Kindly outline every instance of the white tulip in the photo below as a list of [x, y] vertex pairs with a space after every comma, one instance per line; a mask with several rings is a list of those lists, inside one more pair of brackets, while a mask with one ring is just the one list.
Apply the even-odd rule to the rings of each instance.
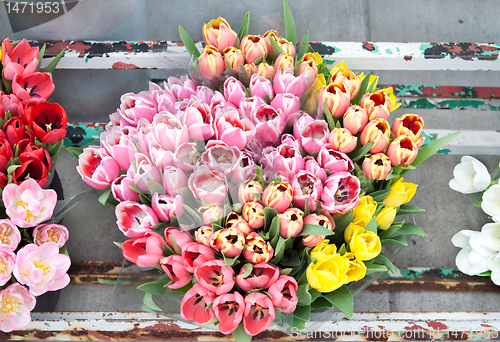
[[488, 190], [484, 192], [482, 199], [481, 207], [484, 212], [489, 215], [493, 217], [500, 216], [500, 183], [495, 185], [491, 186]]
[[467, 194], [484, 191], [490, 184], [492, 178], [484, 164], [472, 157], [468, 156], [461, 157], [461, 163], [456, 165], [453, 171], [454, 178], [449, 183], [450, 188], [461, 193]]

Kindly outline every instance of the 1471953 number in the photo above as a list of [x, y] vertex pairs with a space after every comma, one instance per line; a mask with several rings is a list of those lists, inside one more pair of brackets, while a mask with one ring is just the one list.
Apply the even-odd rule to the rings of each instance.
[[40, 14], [44, 13], [49, 14], [55, 14], [59, 13], [60, 9], [60, 3], [56, 2], [30, 2], [32, 3], [24, 2], [5, 2], [7, 13], [25, 14], [33, 14], [37, 13]]

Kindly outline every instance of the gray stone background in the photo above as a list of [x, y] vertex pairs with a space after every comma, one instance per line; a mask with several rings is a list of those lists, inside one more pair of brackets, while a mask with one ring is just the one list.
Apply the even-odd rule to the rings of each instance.
[[[500, 42], [500, 29], [497, 19], [500, 13], [498, 0], [347, 0], [343, 1], [325, 0], [300, 1], [289, 0], [289, 5], [294, 15], [298, 37], [302, 37], [308, 28], [311, 41], [472, 42]], [[226, 18], [236, 30], [247, 11], [251, 12], [250, 33], [262, 33], [269, 29], [282, 29], [281, 0], [232, 1], [164, 0], [82, 0], [68, 13], [48, 23], [17, 33], [11, 32], [4, 7], [0, 4], [0, 37], [40, 40], [178, 40], [177, 25], [182, 25], [195, 40], [201, 39], [201, 24], [220, 15]], [[412, 203], [426, 209], [426, 213], [415, 216], [415, 220], [428, 234], [427, 239], [412, 238], [397, 258], [396, 264], [401, 267], [456, 268], [454, 261], [458, 249], [452, 246], [450, 239], [458, 231], [464, 229], [480, 229], [480, 219], [475, 217], [466, 204], [467, 197], [452, 191], [448, 186], [454, 166], [460, 161], [461, 156], [435, 155], [416, 170], [409, 173], [405, 180], [419, 183], [418, 191]], [[107, 122], [109, 114], [118, 108], [120, 95], [126, 92], [136, 92], [146, 89], [148, 79], [166, 77], [184, 71], [134, 70], [59, 70], [54, 73], [56, 89], [50, 100], [61, 104], [67, 110], [70, 121], [87, 121]], [[120, 250], [110, 242], [125, 240], [116, 226], [113, 208], [100, 206], [95, 194], [89, 191], [84, 200], [64, 219], [71, 232], [70, 251], [73, 260], [94, 260], [117, 261], [122, 259]], [[366, 291], [355, 298], [355, 311], [498, 311], [499, 293], [417, 292], [380, 292]], [[429, 71], [419, 72], [374, 71], [380, 78], [380, 84], [420, 84], [433, 85], [500, 86], [499, 73], [482, 71], [474, 72]], [[427, 127], [455, 129], [500, 130], [499, 113], [471, 110], [412, 110], [424, 117]], [[62, 291], [56, 310], [73, 311], [108, 311], [125, 310], [111, 300], [112, 286], [93, 286], [71, 285]], [[75, 172], [76, 161], [64, 151], [57, 163], [67, 197], [89, 189]], [[498, 166], [499, 156], [481, 156], [478, 150], [476, 156], [492, 171]], [[391, 117], [407, 113], [399, 108]]]

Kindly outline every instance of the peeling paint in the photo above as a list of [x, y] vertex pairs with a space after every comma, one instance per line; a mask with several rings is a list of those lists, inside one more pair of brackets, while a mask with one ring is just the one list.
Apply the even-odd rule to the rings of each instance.
[[378, 53], [379, 51], [378, 46], [372, 43], [367, 42], [363, 42], [362, 48], [365, 50], [375, 53]]

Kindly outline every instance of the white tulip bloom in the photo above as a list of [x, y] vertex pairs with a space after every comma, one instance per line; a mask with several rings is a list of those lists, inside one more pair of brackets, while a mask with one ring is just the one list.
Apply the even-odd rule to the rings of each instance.
[[467, 156], [461, 157], [461, 163], [457, 164], [453, 171], [454, 178], [449, 183], [450, 188], [454, 190], [465, 194], [469, 194], [483, 191], [490, 185], [491, 177], [485, 165], [473, 157]]
[[481, 207], [484, 212], [490, 216], [495, 217], [500, 215], [500, 183], [495, 185], [491, 186], [488, 190], [484, 192], [482, 199]]

